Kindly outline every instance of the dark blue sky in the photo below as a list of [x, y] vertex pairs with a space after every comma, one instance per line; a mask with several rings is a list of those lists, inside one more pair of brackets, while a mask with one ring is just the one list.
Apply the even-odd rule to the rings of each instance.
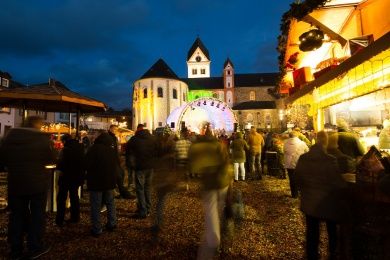
[[9, 72], [15, 80], [25, 84], [46, 82], [50, 76], [60, 81], [73, 90], [105, 102], [116, 109], [129, 108], [132, 82], [140, 77], [158, 58], [163, 58], [180, 77], [186, 77], [186, 54], [198, 34], [208, 49], [212, 60], [211, 67], [212, 76], [219, 76], [222, 72], [223, 63], [228, 55], [234, 64], [237, 73], [270, 72], [277, 71], [277, 55], [276, 48], [280, 22], [282, 13], [287, 11], [292, 0], [239, 0], [112, 0], [108, 1], [86, 0], [36, 0], [32, 1], [12, 0], [0, 0], [1, 11], [0, 20], [0, 70]]

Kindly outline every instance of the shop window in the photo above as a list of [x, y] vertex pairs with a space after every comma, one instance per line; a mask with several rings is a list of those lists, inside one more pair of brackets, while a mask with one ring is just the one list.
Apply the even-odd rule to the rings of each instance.
[[255, 99], [255, 91], [250, 91], [250, 95], [249, 99], [252, 101], [256, 100]]
[[192, 74], [195, 75], [197, 74], [197, 69], [192, 69]]
[[158, 97], [161, 97], [162, 99], [163, 95], [163, 91], [162, 87], [158, 87], [157, 91]]
[[205, 69], [201, 69], [201, 74], [206, 74], [206, 70]]
[[177, 99], [177, 90], [175, 89], [173, 89], [173, 99]]
[[143, 98], [147, 98], [148, 94], [148, 92], [146, 88], [144, 88], [143, 91]]

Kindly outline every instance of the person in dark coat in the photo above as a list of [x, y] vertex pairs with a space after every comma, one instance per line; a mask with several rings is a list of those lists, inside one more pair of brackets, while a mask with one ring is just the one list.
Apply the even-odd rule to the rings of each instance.
[[106, 228], [109, 232], [116, 228], [116, 212], [114, 200], [114, 189], [116, 185], [116, 178], [114, 170], [117, 165], [117, 153], [112, 147], [112, 139], [108, 133], [101, 133], [98, 137], [87, 153], [85, 161], [87, 173], [87, 186], [90, 196], [91, 216], [92, 228], [91, 232], [93, 236], [97, 236], [102, 233], [102, 229], [100, 221], [100, 211], [102, 203], [106, 205], [107, 209], [107, 221]]
[[134, 159], [135, 179], [136, 186], [137, 206], [137, 214], [133, 217], [143, 219], [149, 215], [151, 206], [151, 184], [153, 172], [155, 155], [157, 151], [157, 146], [155, 138], [153, 137], [147, 129], [143, 129], [136, 132], [136, 134], [132, 137], [128, 143], [128, 152], [130, 157], [131, 155]]
[[51, 248], [43, 244], [43, 239], [46, 222], [46, 214], [45, 214], [50, 175], [52, 173], [45, 166], [54, 163], [56, 155], [48, 135], [40, 131], [43, 121], [39, 116], [28, 117], [24, 128], [13, 128], [3, 140], [0, 149], [0, 163], [4, 165], [8, 171], [8, 198], [10, 213], [8, 227], [8, 238], [11, 248], [10, 258], [21, 258], [23, 255], [23, 240], [25, 227], [27, 230], [27, 246], [29, 251], [28, 257], [36, 257], [48, 252]]
[[318, 259], [319, 229], [319, 225], [321, 221], [325, 221], [327, 227], [329, 246], [329, 258], [333, 260], [336, 254], [337, 240], [337, 223], [344, 221], [347, 210], [346, 202], [344, 204], [340, 192], [347, 186], [346, 182], [342, 179], [337, 161], [335, 157], [326, 153], [326, 149], [328, 141], [328, 137], [326, 132], [321, 131], [317, 135], [317, 140], [316, 144], [312, 146], [308, 152], [300, 156], [295, 170], [298, 188], [301, 192], [301, 209], [305, 215], [306, 219], [306, 253], [308, 259]]
[[238, 182], [239, 172], [239, 168], [240, 170], [240, 175], [242, 180], [245, 180], [245, 166], [244, 166], [246, 159], [246, 151], [250, 150], [249, 149], [249, 146], [243, 138], [243, 136], [241, 132], [237, 132], [235, 140], [233, 140], [230, 146], [230, 148], [232, 151], [232, 157], [234, 168], [234, 180]]
[[69, 192], [70, 204], [70, 210], [71, 216], [68, 222], [75, 223], [80, 221], [80, 206], [78, 193], [79, 187], [83, 184], [84, 178], [84, 146], [75, 139], [72, 139], [70, 135], [64, 135], [62, 139], [64, 143], [64, 147], [61, 152], [59, 160], [57, 164], [57, 170], [61, 171], [58, 181], [59, 190], [57, 197], [57, 213], [55, 222], [59, 227], [63, 226], [64, 219], [65, 215], [66, 201]]
[[352, 157], [353, 159], [357, 159], [365, 154], [365, 150], [363, 146], [360, 142], [357, 135], [355, 133], [348, 131], [348, 124], [343, 119], [339, 119], [337, 123], [338, 133], [338, 147], [340, 151], [348, 156]]

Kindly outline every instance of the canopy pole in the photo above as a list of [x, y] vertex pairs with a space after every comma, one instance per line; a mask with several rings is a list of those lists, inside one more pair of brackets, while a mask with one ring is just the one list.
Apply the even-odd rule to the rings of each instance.
[[80, 140], [79, 134], [80, 118], [80, 110], [78, 106], [76, 114], [76, 139], [79, 140]]

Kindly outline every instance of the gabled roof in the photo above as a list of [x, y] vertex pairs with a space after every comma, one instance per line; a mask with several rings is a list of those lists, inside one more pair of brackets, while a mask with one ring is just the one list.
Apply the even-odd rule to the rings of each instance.
[[223, 89], [224, 87], [223, 82], [223, 78], [221, 77], [212, 77], [208, 78], [182, 78], [181, 80], [187, 83], [189, 90], [204, 90], [219, 89]]
[[236, 105], [231, 109], [235, 110], [242, 110], [261, 109], [276, 109], [276, 105], [275, 101], [250, 101], [246, 102], [243, 102]]
[[228, 64], [229, 62], [230, 64], [234, 69], [234, 66], [231, 60], [229, 59], [231, 58], [227, 58], [225, 62], [224, 61], [223, 69], [224, 67], [225, 69]]
[[187, 57], [187, 61], [189, 60], [197, 48], [199, 47], [206, 57], [210, 60], [210, 58], [209, 53], [207, 49], [203, 43], [200, 39], [201, 38], [197, 37], [193, 44], [188, 52]]
[[166, 63], [163, 59], [160, 58], [140, 79], [151, 78], [164, 78], [175, 79], [179, 79], [178, 77], [173, 71]]
[[252, 73], [250, 74], [235, 74], [234, 77], [235, 83], [235, 87], [244, 87], [263, 86], [276, 86], [277, 78], [278, 80], [279, 73]]

